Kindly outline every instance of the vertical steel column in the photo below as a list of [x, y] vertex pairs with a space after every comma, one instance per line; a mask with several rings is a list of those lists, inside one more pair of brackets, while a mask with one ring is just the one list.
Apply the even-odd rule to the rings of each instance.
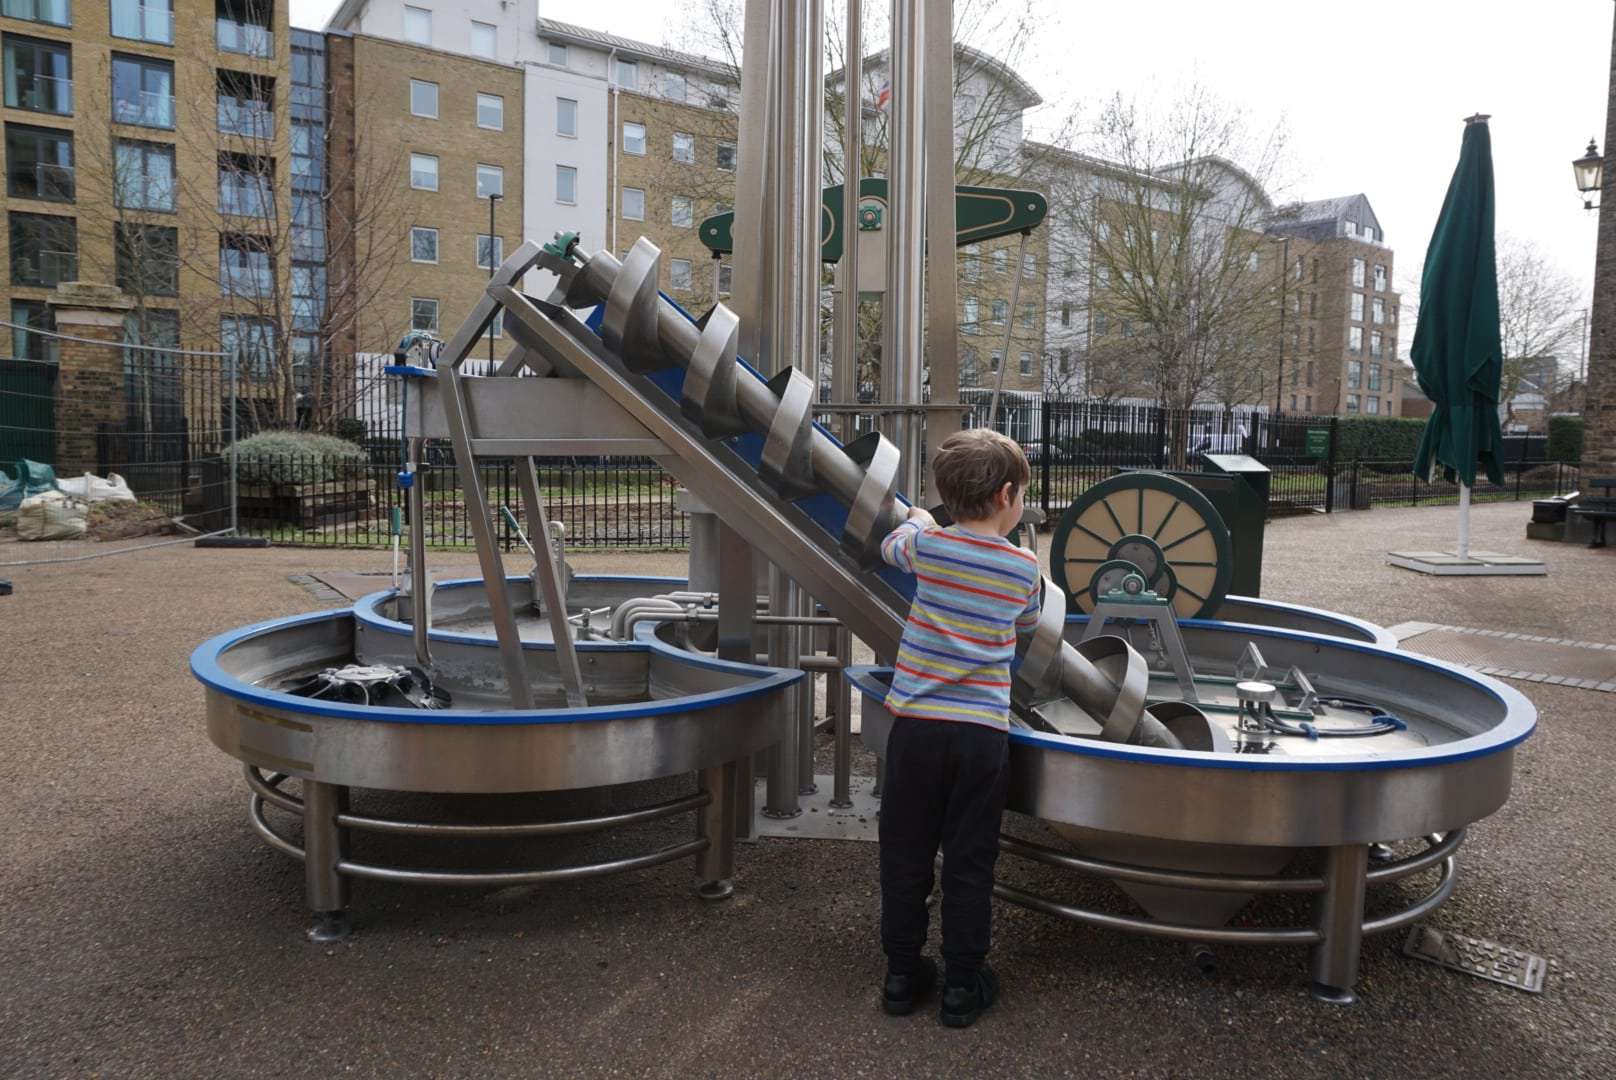
[[548, 614], [559, 671], [569, 706], [588, 707], [587, 693], [561, 587], [548, 516], [542, 501], [534, 458], [528, 455], [517, 462], [518, 480], [525, 503], [530, 533], [535, 534], [530, 540], [535, 550], [535, 570]]
[[338, 864], [347, 856], [347, 833], [337, 822], [337, 816], [348, 810], [348, 789], [341, 786], [306, 780], [303, 785], [304, 858], [306, 901], [316, 920], [308, 932], [309, 939], [324, 942], [342, 939], [348, 932], [349, 883], [338, 870]]
[[[844, 52], [843, 231], [843, 256], [838, 272], [839, 288], [835, 313], [834, 354], [832, 374], [832, 397], [839, 404], [849, 404], [857, 399], [857, 371], [859, 296], [857, 266], [859, 231], [857, 218], [862, 176], [862, 0], [847, 0], [847, 21]], [[848, 412], [839, 417], [838, 436], [846, 443], [854, 436], [855, 417]]]
[[1013, 278], [1008, 317], [1002, 349], [1003, 353], [991, 398], [986, 427], [997, 430], [997, 415], [1002, 386], [1009, 363], [1017, 309], [1019, 301], [1023, 270], [1030, 230], [1023, 230], [1019, 243], [1016, 259], [1012, 269]]
[[[796, 685], [779, 706], [788, 719], [782, 739], [768, 754], [764, 814], [772, 818], [793, 818], [802, 812], [798, 799], [801, 707], [806, 679]], [[777, 624], [769, 624], [768, 634], [770, 663], [776, 667], [797, 668], [801, 663], [799, 627]], [[789, 616], [796, 613], [798, 589], [778, 566], [770, 566], [768, 613], [772, 616]]]
[[[796, 736], [798, 740], [797, 768], [798, 792], [799, 796], [810, 796], [817, 793], [814, 756], [815, 746], [815, 695], [817, 680], [816, 673], [812, 670], [805, 672], [798, 703]], [[811, 626], [788, 628], [797, 636], [799, 658], [817, 654], [814, 645], [817, 635]], [[806, 590], [798, 589], [797, 615], [805, 617], [813, 616], [818, 606]]]
[[891, 97], [889, 126], [888, 279], [884, 311], [883, 373], [891, 367], [892, 403], [905, 408], [896, 427], [896, 441], [902, 455], [900, 490], [919, 497], [921, 426], [917, 411], [922, 400], [925, 190], [924, 61], [922, 45], [926, 19], [925, 0], [892, 0], [890, 66]]
[[[931, 406], [958, 404], [957, 225], [955, 185], [956, 168], [954, 102], [953, 0], [925, 0], [925, 20], [921, 29], [924, 117], [926, 269], [925, 360], [930, 369]], [[959, 411], [925, 411], [926, 444], [933, 447], [961, 425]], [[918, 377], [916, 402], [923, 400]], [[923, 489], [910, 489], [917, 501]]]
[[853, 687], [844, 670], [851, 664], [851, 633], [844, 627], [838, 627], [834, 632], [834, 650], [839, 669], [827, 680], [827, 702], [833, 686], [835, 690], [833, 793], [830, 806], [834, 808], [846, 808], [852, 805], [850, 792], [851, 752], [851, 724], [853, 704]]
[[709, 846], [696, 857], [696, 871], [699, 878], [698, 895], [707, 900], [725, 899], [733, 893], [734, 857], [736, 830], [737, 762], [702, 769], [699, 774], [701, 789], [711, 794], [711, 802], [697, 814], [697, 836], [709, 840]]
[[[718, 586], [719, 598], [717, 654], [721, 659], [751, 663], [756, 659], [754, 643], [757, 594], [757, 582], [753, 548], [729, 526], [719, 521], [718, 538], [720, 576]], [[752, 757], [748, 755], [736, 762], [735, 832], [738, 837], [749, 840], [753, 835], [752, 816], [754, 811], [755, 789]]]
[[1327, 848], [1324, 872], [1325, 888], [1317, 903], [1316, 926], [1324, 939], [1311, 950], [1310, 969], [1313, 995], [1320, 1000], [1337, 1004], [1353, 1004], [1357, 1000], [1354, 989], [1357, 978], [1363, 929], [1363, 916], [1368, 854], [1368, 845], [1358, 844]]
[[775, 235], [780, 221], [773, 214], [771, 191], [776, 181], [771, 144], [777, 119], [774, 99], [779, 59], [778, 32], [782, 0], [746, 0], [743, 47], [747, 62], [743, 65], [738, 130], [731, 308], [739, 318], [739, 352], [766, 373], [772, 373], [775, 328], [769, 320], [769, 302], [774, 286], [773, 259]]
[[417, 664], [424, 670], [431, 671], [430, 641], [432, 585], [429, 579], [426, 557], [424, 479], [421, 469], [424, 439], [411, 437], [408, 441], [408, 468], [413, 479], [407, 495], [410, 520], [410, 564], [412, 617], [412, 632]]

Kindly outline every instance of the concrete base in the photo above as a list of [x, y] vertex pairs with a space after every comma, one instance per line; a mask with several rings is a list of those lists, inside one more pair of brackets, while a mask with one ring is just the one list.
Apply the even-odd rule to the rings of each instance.
[[1390, 565], [1434, 576], [1471, 576], [1546, 575], [1546, 565], [1538, 560], [1513, 556], [1494, 552], [1471, 551], [1468, 558], [1461, 558], [1453, 551], [1406, 551], [1388, 553], [1386, 559]]
[[833, 777], [827, 774], [816, 774], [815, 781], [818, 790], [816, 794], [798, 798], [803, 812], [790, 819], [775, 819], [759, 813], [754, 816], [755, 835], [759, 837], [775, 837], [877, 841], [879, 801], [873, 794], [874, 777], [853, 776], [850, 781], [850, 795], [853, 805], [849, 808], [833, 808], [829, 806], [833, 791]]

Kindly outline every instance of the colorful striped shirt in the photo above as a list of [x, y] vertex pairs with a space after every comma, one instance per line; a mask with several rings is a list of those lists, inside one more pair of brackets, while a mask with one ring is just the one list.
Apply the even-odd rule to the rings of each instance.
[[887, 536], [880, 547], [884, 562], [916, 577], [916, 590], [899, 648], [887, 709], [898, 715], [977, 724], [1007, 730], [1011, 681], [1008, 667], [1015, 653], [1018, 630], [1033, 630], [1039, 618], [1042, 581], [1038, 558], [1003, 538], [969, 532], [956, 526], [923, 528], [919, 522], [907, 521]]

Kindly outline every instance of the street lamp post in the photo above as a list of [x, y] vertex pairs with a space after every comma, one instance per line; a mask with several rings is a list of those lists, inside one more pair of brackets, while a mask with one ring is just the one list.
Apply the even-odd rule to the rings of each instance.
[[1289, 236], [1279, 237], [1269, 236], [1269, 242], [1282, 244], [1281, 275], [1281, 303], [1279, 327], [1278, 369], [1276, 377], [1276, 385], [1275, 416], [1280, 415], [1282, 398], [1284, 367], [1285, 321], [1287, 298], [1287, 284], [1290, 271], [1289, 254]]
[[1584, 208], [1591, 211], [1597, 209], [1592, 200], [1592, 195], [1601, 189], [1603, 180], [1603, 159], [1594, 140], [1590, 139], [1585, 155], [1573, 161], [1572, 165], [1578, 189], [1584, 195]]
[[[496, 245], [495, 236], [495, 211], [497, 201], [502, 198], [502, 194], [490, 192], [488, 196], [489, 210], [489, 244], [488, 249], [490, 282], [494, 278], [497, 263], [495, 256]], [[488, 330], [489, 346], [490, 374], [493, 374], [495, 359], [494, 325], [491, 321]]]

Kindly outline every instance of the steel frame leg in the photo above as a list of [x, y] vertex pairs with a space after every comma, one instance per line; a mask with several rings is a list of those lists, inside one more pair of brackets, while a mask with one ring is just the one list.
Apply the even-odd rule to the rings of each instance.
[[851, 636], [845, 627], [838, 627], [834, 633], [835, 646], [834, 650], [840, 669], [827, 679], [827, 701], [833, 687], [835, 691], [833, 793], [829, 806], [843, 810], [852, 806], [850, 791], [851, 753], [851, 725], [853, 702], [851, 682], [846, 678], [845, 669], [851, 662]]
[[[775, 708], [783, 709], [788, 719], [783, 737], [768, 751], [764, 814], [770, 818], [787, 819], [800, 815], [798, 766], [799, 746], [797, 729], [801, 714], [802, 682]], [[797, 627], [772, 625], [769, 630], [771, 664], [778, 667], [795, 668], [799, 666]], [[778, 567], [771, 567], [769, 614], [783, 616], [795, 614], [798, 588]]]
[[1368, 846], [1360, 844], [1334, 847], [1326, 850], [1325, 888], [1317, 903], [1315, 925], [1324, 939], [1313, 948], [1310, 960], [1311, 989], [1315, 998], [1328, 1003], [1347, 1005], [1357, 1003], [1355, 991], [1363, 933], [1363, 916], [1368, 860]]
[[[754, 635], [757, 598], [757, 579], [753, 549], [739, 533], [718, 518], [717, 539], [718, 567], [719, 619], [717, 635], [717, 653], [720, 658], [750, 663], [755, 661]], [[752, 757], [748, 755], [735, 763], [737, 797], [733, 801], [735, 817], [734, 832], [739, 839], [751, 840], [754, 836], [753, 817], [755, 806], [754, 767]]]
[[350, 893], [349, 881], [339, 872], [338, 865], [346, 856], [348, 849], [348, 831], [338, 824], [337, 817], [348, 810], [349, 792], [347, 787], [312, 781], [303, 781], [304, 858], [306, 901], [314, 916], [314, 923], [306, 934], [311, 941], [328, 942], [344, 939], [350, 931], [348, 910]]
[[702, 769], [699, 774], [701, 788], [712, 795], [712, 801], [699, 812], [697, 820], [697, 835], [710, 841], [709, 846], [696, 857], [696, 872], [701, 881], [697, 890], [699, 896], [708, 901], [725, 899], [733, 894], [733, 883], [737, 816], [736, 809], [738, 763], [733, 761], [719, 766]]
[[[815, 780], [815, 694], [817, 679], [815, 673], [808, 671], [802, 681], [798, 702], [796, 737], [798, 741], [797, 763], [799, 796], [813, 796], [818, 790]], [[797, 635], [799, 657], [816, 655], [814, 630], [808, 627], [794, 627], [787, 630]], [[818, 606], [805, 590], [799, 589], [796, 615], [812, 616]]]

